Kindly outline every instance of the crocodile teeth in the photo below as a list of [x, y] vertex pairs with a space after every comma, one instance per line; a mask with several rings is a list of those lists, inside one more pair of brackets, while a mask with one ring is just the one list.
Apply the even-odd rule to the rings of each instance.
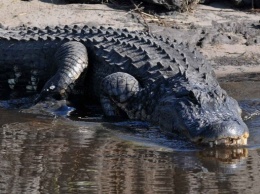
[[216, 145], [247, 145], [247, 137], [246, 135], [237, 139], [231, 139], [233, 138], [225, 139], [221, 139], [209, 142], [209, 146], [212, 147]]

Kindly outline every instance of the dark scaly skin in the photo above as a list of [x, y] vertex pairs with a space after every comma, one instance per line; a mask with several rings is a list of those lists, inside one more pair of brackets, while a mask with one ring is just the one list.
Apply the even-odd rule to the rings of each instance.
[[[87, 48], [89, 61], [85, 86], [88, 93], [92, 93], [101, 100], [104, 111], [107, 116], [116, 116], [122, 111], [131, 119], [148, 121], [169, 132], [179, 132], [195, 142], [202, 143], [232, 145], [243, 145], [247, 143], [248, 129], [241, 117], [241, 110], [235, 100], [227, 95], [225, 91], [221, 89], [214, 75], [211, 66], [198, 51], [189, 49], [184, 45], [166, 40], [161, 37], [157, 38], [138, 32], [129, 32], [125, 30], [118, 30], [101, 28], [90, 28], [86, 26], [81, 28], [77, 26], [71, 27], [66, 26], [62, 28], [57, 27], [53, 28], [48, 27], [43, 30], [35, 28], [25, 28], [10, 30], [0, 30], [0, 64], [3, 70], [0, 76], [10, 70], [10, 66], [21, 66], [25, 69], [34, 69], [41, 73], [40, 79], [54, 75], [45, 70], [54, 67], [57, 62], [55, 55], [66, 42], [79, 42]], [[75, 82], [80, 74], [87, 66], [86, 54], [77, 53], [76, 47], [68, 51], [69, 54], [83, 56], [86, 61], [81, 63], [74, 62], [60, 66], [68, 67], [67, 72], [77, 70], [77, 75], [72, 79], [67, 77], [66, 73], [61, 75], [60, 71], [46, 83], [41, 92], [41, 96], [47, 96], [54, 93], [62, 95], [69, 85]], [[55, 91], [45, 90], [53, 86], [60, 89]], [[63, 86], [59, 86], [59, 80], [65, 80]], [[66, 55], [57, 60], [62, 60]], [[82, 68], [77, 68], [83, 64]]]

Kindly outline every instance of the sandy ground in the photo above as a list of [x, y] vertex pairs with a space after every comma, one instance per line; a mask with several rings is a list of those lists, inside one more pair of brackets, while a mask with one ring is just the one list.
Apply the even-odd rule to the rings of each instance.
[[[203, 28], [210, 29], [213, 22], [223, 23], [224, 22], [238, 23], [249, 22], [259, 23], [260, 19], [260, 13], [249, 11], [240, 11], [232, 9], [227, 5], [213, 4], [209, 6], [199, 5], [195, 9], [185, 13], [173, 13], [157, 16], [150, 14], [140, 14], [139, 12], [120, 9], [103, 4], [71, 4], [67, 5], [61, 0], [34, 0], [30, 2], [18, 0], [1, 0], [0, 5], [0, 23], [5, 27], [14, 27], [22, 25], [42, 27], [48, 26], [77, 24], [78, 25], [111, 26], [115, 28], [128, 28], [131, 30], [147, 30], [147, 24], [151, 33], [158, 34], [162, 34], [172, 39], [185, 40], [189, 40], [188, 38], [193, 36], [192, 33], [200, 30]], [[243, 35], [239, 34], [233, 33], [231, 38], [235, 37], [236, 41], [231, 44], [225, 42], [205, 44], [199, 48], [210, 61], [212, 61], [216, 73], [219, 77], [239, 73], [260, 73], [260, 44], [247, 45]], [[233, 59], [243, 58], [234, 64]], [[219, 59], [222, 59], [226, 57], [229, 59], [225, 60], [218, 63]], [[197, 40], [193, 38], [195, 46]]]

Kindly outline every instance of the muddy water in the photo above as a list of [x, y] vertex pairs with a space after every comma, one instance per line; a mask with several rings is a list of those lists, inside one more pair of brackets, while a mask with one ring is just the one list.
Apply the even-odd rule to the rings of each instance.
[[247, 115], [256, 115], [246, 121], [250, 131], [249, 145], [241, 148], [213, 149], [195, 146], [185, 140], [174, 137], [165, 136], [154, 127], [147, 131], [148, 126], [144, 123], [117, 123], [113, 124], [104, 122], [100, 117], [82, 117], [76, 121], [64, 118], [57, 118], [49, 116], [27, 114], [12, 110], [6, 110], [0, 109], [0, 165], [0, 193], [114, 193], [220, 193], [260, 193], [260, 116], [256, 116], [260, 108], [260, 96], [256, 95], [259, 82], [252, 82], [245, 87], [245, 83], [231, 82], [222, 85], [234, 96], [239, 99], [241, 104]]

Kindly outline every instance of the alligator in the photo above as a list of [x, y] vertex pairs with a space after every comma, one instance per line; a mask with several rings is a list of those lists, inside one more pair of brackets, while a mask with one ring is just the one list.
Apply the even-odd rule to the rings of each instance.
[[127, 116], [128, 119], [146, 121], [160, 128], [167, 133], [174, 133], [179, 134], [193, 142], [212, 146], [217, 145], [246, 145], [249, 134], [248, 129], [241, 117], [241, 110], [236, 100], [229, 96], [220, 86], [210, 64], [196, 48], [190, 48], [185, 44], [159, 36], [157, 37], [144, 32], [132, 32], [125, 29], [118, 29], [99, 27], [76, 26], [48, 27], [41, 29], [34, 27], [23, 27], [11, 29], [0, 29], [0, 64], [1, 90], [8, 89], [14, 91], [20, 88], [29, 91], [39, 91], [39, 96], [35, 99], [35, 103], [50, 98], [67, 98], [77, 83], [83, 82], [85, 96], [90, 96], [100, 101], [105, 116], [114, 117]]

